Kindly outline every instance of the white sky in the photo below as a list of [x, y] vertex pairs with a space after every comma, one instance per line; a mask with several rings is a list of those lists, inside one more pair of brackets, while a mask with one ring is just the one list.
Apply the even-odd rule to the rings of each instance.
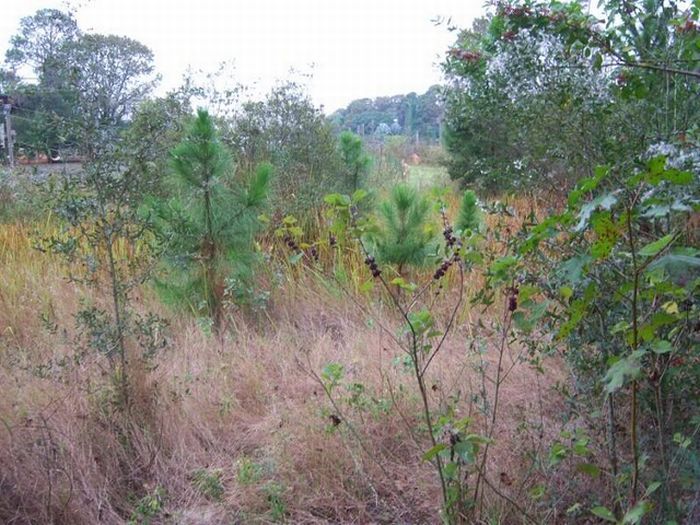
[[[188, 67], [214, 71], [220, 62], [229, 61], [235, 65], [235, 79], [244, 84], [258, 83], [260, 89], [267, 89], [277, 80], [287, 78], [290, 68], [314, 75], [307, 85], [313, 100], [329, 113], [357, 98], [425, 91], [429, 86], [440, 81], [439, 61], [456, 36], [443, 25], [437, 27], [430, 21], [437, 16], [450, 17], [456, 26], [465, 27], [483, 11], [482, 0], [87, 0], [76, 12], [79, 25], [85, 31], [128, 36], [142, 42], [154, 51], [156, 68], [163, 77], [161, 90], [176, 86]], [[10, 35], [16, 32], [20, 18], [45, 7], [64, 8], [66, 2], [50, 0], [2, 0], [0, 11], [0, 56], [4, 57]]]

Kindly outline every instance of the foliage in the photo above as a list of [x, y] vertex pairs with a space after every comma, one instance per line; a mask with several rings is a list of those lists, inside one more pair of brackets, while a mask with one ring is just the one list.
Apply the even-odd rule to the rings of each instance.
[[45, 191], [53, 211], [60, 220], [59, 231], [43, 240], [39, 248], [63, 256], [69, 264], [69, 279], [97, 290], [106, 290], [108, 297], [107, 306], [94, 302], [86, 302], [76, 316], [76, 324], [79, 334], [77, 362], [88, 352], [98, 352], [109, 360], [113, 374], [113, 380], [118, 389], [118, 407], [130, 409], [129, 369], [133, 359], [137, 359], [136, 349], [142, 350], [141, 358], [148, 360], [163, 346], [164, 340], [158, 335], [165, 322], [154, 315], [141, 316], [131, 306], [131, 292], [148, 278], [159, 249], [150, 219], [141, 212], [140, 205], [151, 190], [151, 180], [140, 171], [145, 154], [143, 150], [125, 148], [125, 142], [107, 144], [92, 143], [92, 149], [101, 153], [82, 165], [82, 171], [74, 176], [68, 174], [47, 180]]
[[[381, 134], [401, 135], [418, 138], [427, 141], [436, 141], [440, 134], [440, 121], [442, 114], [442, 99], [440, 86], [435, 85], [430, 87], [426, 93], [419, 95], [415, 93], [370, 99], [361, 99], [353, 101], [345, 108], [338, 110], [328, 117], [334, 125], [340, 129], [352, 131], [363, 136], [369, 136]], [[383, 131], [378, 132], [381, 126]]]
[[277, 174], [270, 188], [270, 203], [274, 210], [283, 215], [290, 214], [302, 215], [310, 211], [326, 192], [344, 189], [345, 181], [339, 176], [341, 165], [336, 139], [320, 110], [314, 106], [298, 84], [288, 82], [271, 90], [263, 101], [251, 101], [244, 103], [240, 112], [230, 123], [230, 129], [225, 132], [223, 139], [237, 155], [239, 164], [238, 170], [249, 174], [260, 162], [270, 162], [275, 168]]
[[192, 483], [194, 488], [203, 495], [215, 501], [220, 501], [225, 493], [225, 489], [222, 480], [223, 471], [220, 469], [197, 469], [192, 475]]
[[77, 111], [82, 118], [81, 127], [95, 133], [105, 133], [124, 122], [133, 112], [135, 108], [151, 91], [158, 79], [153, 77], [153, 53], [144, 45], [130, 38], [111, 35], [87, 34], [66, 46], [65, 52], [66, 62], [60, 66], [71, 68], [70, 86], [77, 94]]
[[460, 205], [459, 213], [455, 224], [457, 229], [462, 232], [475, 232], [479, 230], [481, 222], [480, 211], [476, 194], [470, 190], [466, 190], [463, 195]]
[[445, 143], [452, 156], [450, 171], [453, 178], [494, 191], [507, 188], [556, 190], [559, 185], [570, 187], [581, 176], [591, 176], [596, 165], [613, 163], [617, 158], [641, 156], [651, 135], [667, 143], [690, 132], [699, 111], [696, 82], [691, 71], [674, 71], [695, 58], [694, 32], [686, 28], [695, 23], [674, 2], [657, 1], [651, 2], [603, 2], [604, 21], [586, 13], [580, 2], [505, 2], [498, 5], [487, 27], [483, 21], [459, 35], [443, 66], [450, 81], [447, 100]]
[[253, 236], [261, 225], [258, 214], [265, 200], [272, 171], [270, 164], [261, 164], [248, 182], [233, 178], [230, 154], [219, 138], [213, 120], [206, 111], [200, 109], [185, 138], [172, 152], [172, 164], [175, 177], [173, 181], [173, 196], [168, 200], [154, 203], [162, 235], [168, 239], [166, 272], [159, 285], [161, 291], [174, 300], [187, 304], [192, 311], [210, 318], [217, 333], [222, 329], [226, 280], [230, 278], [245, 280], [250, 278], [256, 256], [253, 247]]
[[376, 254], [381, 263], [397, 265], [399, 274], [405, 266], [421, 266], [427, 264], [431, 256], [436, 255], [435, 232], [430, 222], [431, 206], [427, 199], [410, 186], [404, 185], [397, 185], [392, 190], [388, 199], [381, 203], [378, 208], [380, 220], [380, 230], [371, 238], [376, 248]]
[[10, 93], [14, 99], [19, 146], [29, 153], [45, 153], [54, 160], [58, 160], [61, 149], [91, 155], [96, 153], [89, 149], [96, 142], [106, 143], [117, 140], [118, 133], [137, 106], [151, 91], [157, 81], [153, 76], [153, 54], [146, 46], [132, 39], [112, 35], [86, 34], [80, 31], [72, 14], [52, 9], [40, 9], [35, 15], [21, 19], [19, 31], [12, 39], [6, 58], [9, 66], [15, 68], [24, 65], [32, 67], [37, 77], [37, 83], [17, 82]]
[[11, 39], [6, 55], [6, 63], [12, 72], [23, 66], [29, 66], [37, 77], [37, 84], [28, 84], [17, 79], [9, 84], [4, 92], [13, 94], [15, 109], [15, 129], [18, 134], [18, 146], [29, 153], [39, 152], [46, 153], [51, 158], [58, 158], [58, 147], [72, 141], [70, 123], [75, 116], [76, 93], [68, 85], [69, 68], [65, 61], [65, 48], [81, 38], [81, 33], [72, 14], [53, 9], [40, 9], [33, 15], [21, 19], [18, 31]]
[[346, 173], [345, 175], [348, 180], [348, 187], [352, 192], [356, 191], [365, 185], [365, 178], [368, 172], [371, 161], [371, 157], [363, 151], [363, 146], [362, 139], [357, 135], [349, 131], [345, 131], [340, 134], [339, 138], [340, 152]]
[[[399, 277], [389, 281], [384, 276], [384, 270], [372, 254], [381, 254], [381, 244], [373, 245], [364, 241], [376, 235], [372, 221], [358, 216], [355, 197], [330, 195], [325, 199], [335, 210], [335, 220], [346, 224], [343, 230], [334, 225], [335, 231], [346, 231], [357, 240], [357, 246], [365, 256], [365, 263], [374, 281], [378, 282], [388, 298], [387, 303], [398, 316], [400, 323], [398, 329], [382, 326], [383, 333], [392, 334], [391, 340], [401, 352], [395, 361], [403, 364], [415, 382], [416, 394], [421, 402], [421, 427], [412, 429], [407, 421], [407, 430], [420, 447], [420, 438], [425, 438], [429, 444], [421, 458], [434, 466], [440, 482], [442, 497], [442, 518], [445, 523], [471, 523], [483, 510], [480, 503], [486, 482], [485, 469], [498, 415], [499, 389], [503, 381], [502, 359], [508, 347], [506, 342], [512, 337], [511, 326], [515, 308], [509, 307], [513, 300], [512, 280], [502, 278], [498, 272], [488, 283], [489, 289], [507, 292], [503, 321], [498, 325], [501, 335], [498, 365], [491, 411], [485, 411], [491, 422], [485, 426], [486, 434], [470, 432], [471, 418], [458, 416], [455, 400], [443, 400], [439, 407], [431, 405], [428, 372], [455, 327], [456, 318], [465, 298], [465, 274], [480, 268], [487, 268], [490, 262], [502, 263], [514, 257], [497, 258], [496, 254], [483, 251], [484, 237], [477, 232], [455, 233], [442, 206], [444, 245], [434, 244], [435, 253], [445, 257], [432, 275], [420, 285]], [[424, 224], [429, 204], [407, 186], [397, 186], [379, 213], [389, 215], [389, 231], [403, 229], [399, 244], [407, 250], [392, 248], [397, 256], [420, 251], [426, 234], [417, 225]], [[345, 378], [345, 369], [340, 363], [328, 363], [316, 378], [331, 402], [335, 413], [330, 415], [332, 429], [345, 422], [356, 440], [361, 437], [337, 399]], [[382, 409], [382, 404], [366, 397], [361, 382], [343, 386], [351, 393], [345, 403], [351, 410]], [[438, 316], [437, 301], [444, 286], [450, 286], [455, 293], [443, 296], [452, 302], [445, 316]], [[469, 198], [460, 215], [471, 224], [476, 224], [477, 215], [473, 200]], [[425, 258], [408, 258], [379, 261], [418, 266], [425, 264]], [[471, 301], [489, 307], [493, 301], [480, 291]], [[457, 274], [450, 282], [447, 278], [447, 272]], [[393, 407], [398, 410], [396, 399], [392, 397]], [[489, 395], [483, 393], [485, 403]]]
[[62, 60], [61, 56], [66, 43], [74, 41], [80, 37], [80, 31], [72, 13], [68, 13], [55, 9], [40, 9], [34, 15], [21, 18], [18, 32], [10, 38], [10, 46], [6, 53], [6, 62], [15, 69], [23, 65], [28, 65], [36, 72], [44, 76], [49, 74], [51, 69], [57, 67]]
[[[602, 398], [607, 404], [606, 414], [600, 414], [608, 428], [608, 464], [594, 467], [611, 473], [614, 484], [608, 507], [597, 507], [592, 513], [633, 524], [652, 511], [652, 500], [658, 517], [682, 520], [687, 509], [672, 502], [691, 487], [682, 483], [686, 466], [673, 436], [694, 432], [699, 422], [693, 419], [700, 396], [700, 370], [693, 326], [700, 317], [697, 300], [700, 283], [700, 259], [696, 241], [686, 227], [687, 213], [696, 213], [700, 205], [698, 174], [672, 166], [679, 160], [656, 156], [615, 176], [610, 168], [599, 168], [594, 177], [582, 180], [569, 197], [569, 205], [563, 213], [547, 218], [524, 237], [520, 250], [523, 256], [535, 262], [538, 271], [550, 266], [550, 272], [538, 275], [539, 291], [558, 304], [545, 329], [554, 332], [570, 348], [566, 355], [587, 401], [579, 402], [593, 406]], [[631, 414], [627, 433], [620, 430], [619, 405], [629, 401]], [[630, 451], [626, 456], [618, 449], [629, 437]], [[657, 483], [660, 489], [642, 495], [642, 488]], [[630, 513], [640, 516], [629, 522]], [[584, 196], [597, 195], [591, 201]]]

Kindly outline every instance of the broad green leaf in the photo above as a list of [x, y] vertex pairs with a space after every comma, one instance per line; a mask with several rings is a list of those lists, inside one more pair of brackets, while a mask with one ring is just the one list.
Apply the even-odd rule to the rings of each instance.
[[595, 478], [599, 477], [601, 472], [600, 468], [595, 465], [588, 463], [580, 463], [575, 467], [578, 471], [591, 477]]
[[438, 443], [427, 451], [422, 458], [425, 461], [430, 461], [436, 457], [440, 452], [447, 449], [449, 446], [444, 443]]
[[641, 370], [641, 358], [645, 352], [637, 350], [628, 356], [621, 358], [609, 368], [604, 378], [605, 388], [608, 393], [612, 393], [618, 390], [628, 381], [639, 377]]
[[645, 497], [647, 497], [654, 493], [662, 484], [661, 482], [657, 481], [656, 482], [652, 482], [647, 488], [645, 492]]
[[550, 450], [549, 457], [549, 466], [554, 466], [558, 464], [568, 455], [569, 451], [567, 447], [560, 443], [555, 443]]
[[673, 240], [675, 236], [673, 234], [669, 234], [646, 245], [639, 250], [639, 255], [644, 256], [650, 257], [656, 255], [668, 246]]
[[584, 230], [588, 224], [588, 223], [593, 212], [599, 209], [602, 210], [609, 210], [617, 203], [618, 199], [614, 192], [605, 194], [598, 197], [592, 201], [582, 206], [579, 215], [579, 221], [575, 229], [575, 231], [579, 232]]
[[586, 266], [592, 259], [589, 255], [582, 255], [580, 256], [572, 257], [560, 265], [560, 270], [564, 275], [564, 279], [571, 284], [576, 284], [581, 281], [583, 275], [583, 271]]
[[407, 282], [401, 277], [397, 277], [391, 281], [391, 284], [398, 286], [399, 288], [407, 290], [411, 292], [416, 291], [414, 290], [418, 287], [415, 283], [411, 283]]
[[361, 188], [354, 192], [351, 198], [352, 203], [357, 203], [361, 201], [367, 197], [368, 193], [367, 191]]
[[332, 193], [334, 194], [329, 194], [324, 197], [324, 201], [328, 204], [334, 206], [349, 206], [351, 203], [351, 197], [337, 193]]
[[652, 506], [650, 502], [646, 500], [640, 500], [630, 509], [626, 512], [623, 518], [622, 523], [626, 525], [636, 525], [640, 523], [645, 515], [651, 510]]
[[596, 234], [597, 238], [591, 248], [591, 255], [597, 259], [602, 259], [608, 256], [614, 247], [618, 237], [618, 228], [612, 220], [610, 212], [596, 214], [591, 220], [591, 224]]
[[610, 522], [617, 523], [617, 520], [614, 515], [610, 510], [602, 506], [598, 506], [591, 509], [591, 513], [600, 518]]
[[654, 353], [659, 354], [663, 354], [671, 352], [673, 348], [670, 342], [666, 340], [656, 340], [651, 343], [651, 349]]

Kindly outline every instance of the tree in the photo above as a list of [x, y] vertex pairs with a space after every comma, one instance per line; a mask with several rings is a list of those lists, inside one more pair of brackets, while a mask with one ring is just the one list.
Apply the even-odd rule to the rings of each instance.
[[212, 118], [207, 111], [200, 109], [185, 138], [172, 152], [173, 184], [176, 196], [167, 201], [154, 204], [161, 232], [168, 241], [165, 272], [167, 277], [160, 280], [159, 287], [166, 297], [187, 304], [193, 311], [211, 318], [215, 334], [221, 334], [223, 327], [224, 302], [228, 279], [246, 279], [252, 272], [254, 258], [253, 238], [261, 224], [258, 218], [260, 209], [265, 201], [272, 171], [271, 164], [260, 164], [248, 184], [234, 179], [230, 154], [220, 140]]
[[362, 139], [357, 135], [349, 131], [345, 131], [340, 134], [339, 141], [341, 155], [344, 165], [350, 189], [353, 192], [359, 189], [363, 184], [363, 179], [366, 175], [371, 162], [370, 156], [363, 151]]
[[286, 214], [292, 213], [302, 215], [315, 207], [325, 193], [343, 189], [345, 181], [337, 175], [341, 172], [341, 160], [333, 130], [319, 109], [315, 107], [299, 85], [289, 82], [272, 89], [262, 101], [251, 101], [244, 104], [241, 113], [230, 125], [230, 129], [223, 138], [238, 155], [240, 169], [246, 172], [252, 171], [259, 162], [270, 162], [275, 166], [277, 175], [271, 185], [270, 200], [275, 211]]
[[526, 32], [511, 35], [508, 40], [493, 42], [492, 31], [498, 23], [495, 17], [488, 26], [485, 20], [477, 20], [471, 30], [461, 32], [445, 63], [445, 68], [449, 81], [445, 122], [444, 143], [451, 157], [448, 167], [451, 177], [467, 185], [475, 185], [492, 192], [507, 189], [558, 189], [562, 184], [569, 185], [578, 177], [591, 172], [596, 163], [604, 161], [605, 142], [610, 139], [605, 127], [613, 123], [604, 116], [610, 108], [608, 81], [603, 73], [595, 71], [588, 62], [569, 54], [558, 38]]
[[108, 144], [94, 147], [100, 153], [85, 160], [79, 175], [72, 174], [56, 175], [57, 180], [50, 178], [46, 186], [47, 198], [60, 222], [58, 232], [44, 241], [43, 248], [63, 256], [70, 264], [69, 276], [72, 281], [80, 282], [96, 291], [106, 293], [105, 306], [98, 301], [84, 304], [76, 314], [79, 342], [76, 362], [88, 351], [96, 351], [108, 359], [112, 370], [112, 380], [118, 395], [116, 400], [119, 407], [128, 410], [131, 404], [130, 377], [139, 347], [143, 358], [150, 358], [161, 344], [153, 337], [155, 327], [163, 325], [164, 321], [152, 314], [141, 316], [132, 307], [131, 292], [151, 277], [151, 270], [160, 250], [155, 237], [154, 224], [142, 209], [144, 198], [153, 192], [153, 180], [141, 167], [148, 162], [150, 136], [136, 144], [119, 135]]
[[36, 152], [45, 153], [51, 158], [58, 158], [60, 146], [73, 141], [70, 123], [75, 118], [75, 93], [68, 84], [68, 75], [69, 71], [66, 50], [67, 46], [80, 38], [80, 31], [72, 14], [53, 9], [41, 9], [33, 15], [21, 19], [18, 32], [11, 38], [10, 47], [6, 54], [6, 63], [14, 71], [24, 66], [30, 67], [37, 77], [37, 83], [15, 82], [9, 91], [15, 100], [17, 118], [15, 125], [21, 147], [30, 153]]
[[391, 192], [390, 197], [379, 205], [379, 231], [373, 238], [376, 249], [377, 258], [380, 263], [397, 265], [397, 273], [401, 274], [406, 266], [423, 266], [431, 260], [430, 256], [437, 252], [434, 231], [430, 223], [430, 205], [427, 199], [419, 194], [413, 187], [403, 184], [394, 187]]
[[445, 144], [452, 157], [449, 174], [467, 184], [477, 184], [493, 191], [506, 188], [560, 190], [562, 186], [571, 187], [579, 177], [592, 176], [597, 165], [642, 155], [651, 137], [666, 141], [687, 132], [699, 113], [697, 75], [681, 65], [692, 63], [697, 52], [694, 22], [671, 1], [657, 0], [650, 2], [602, 2], [603, 22], [588, 14], [580, 2], [504, 2], [498, 5], [487, 27], [483, 20], [470, 31], [463, 31], [448, 54], [444, 67], [449, 80], [446, 117]]
[[81, 118], [81, 127], [84, 133], [90, 134], [107, 132], [119, 128], [153, 89], [159, 78], [153, 76], [153, 53], [144, 45], [130, 38], [111, 35], [90, 34], [81, 37], [67, 47], [66, 54], [70, 70], [70, 84], [77, 94], [78, 112]]
[[157, 81], [153, 74], [153, 54], [145, 45], [125, 37], [81, 33], [72, 14], [44, 8], [32, 16], [22, 19], [18, 33], [13, 36], [6, 60], [12, 67], [31, 66], [37, 75], [37, 83], [19, 83], [13, 94], [19, 102], [17, 123], [18, 141], [30, 150], [47, 152], [50, 157], [58, 157], [58, 148], [68, 145], [89, 155], [99, 155], [92, 150], [97, 143], [104, 145], [117, 140], [117, 135], [138, 104], [149, 94]]
[[466, 190], [463, 195], [460, 206], [459, 214], [455, 223], [457, 230], [462, 232], [463, 234], [467, 232], [475, 232], [479, 230], [481, 223], [481, 218], [476, 195], [472, 190]]
[[33, 15], [21, 19], [18, 33], [11, 37], [10, 46], [6, 53], [6, 61], [15, 69], [23, 65], [29, 65], [43, 80], [55, 67], [60, 67], [66, 43], [74, 41], [80, 36], [80, 31], [73, 15], [56, 9], [40, 9]]

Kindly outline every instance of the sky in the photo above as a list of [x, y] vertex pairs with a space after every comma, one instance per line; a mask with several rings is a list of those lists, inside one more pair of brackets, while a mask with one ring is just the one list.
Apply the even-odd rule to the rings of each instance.
[[[287, 79], [292, 68], [299, 74], [312, 74], [306, 82], [311, 99], [330, 113], [355, 99], [425, 91], [431, 85], [441, 81], [439, 62], [455, 37], [444, 24], [436, 26], [433, 21], [436, 17], [451, 18], [453, 26], [464, 27], [483, 12], [483, 0], [128, 0], [73, 0], [77, 21], [84, 31], [128, 36], [145, 44], [154, 52], [156, 69], [162, 75], [161, 92], [176, 86], [188, 68], [214, 71], [224, 60], [234, 66], [234, 79], [246, 85], [256, 85], [258, 92], [267, 90], [277, 81]], [[3, 58], [10, 36], [16, 32], [21, 17], [30, 15], [40, 8], [65, 8], [66, 0], [4, 0], [0, 15], [0, 53]]]

